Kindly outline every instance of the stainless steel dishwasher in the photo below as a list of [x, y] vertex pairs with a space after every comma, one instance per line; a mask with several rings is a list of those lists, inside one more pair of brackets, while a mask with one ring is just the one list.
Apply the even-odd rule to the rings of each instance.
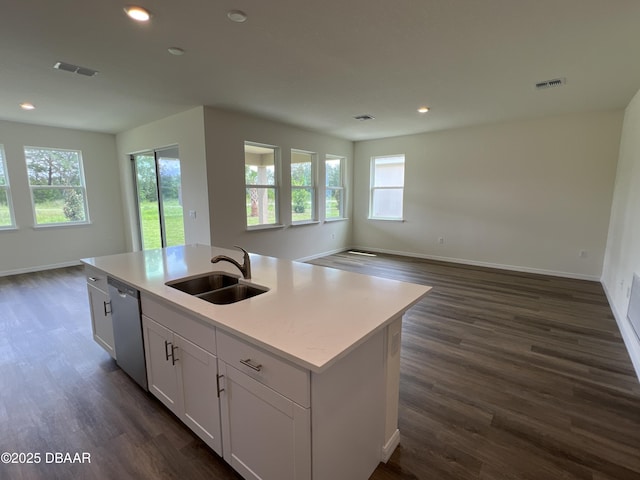
[[143, 388], [148, 391], [146, 366], [145, 362], [139, 293], [136, 289], [118, 280], [108, 277], [108, 284], [111, 306], [111, 313], [113, 322], [114, 344], [117, 365]]

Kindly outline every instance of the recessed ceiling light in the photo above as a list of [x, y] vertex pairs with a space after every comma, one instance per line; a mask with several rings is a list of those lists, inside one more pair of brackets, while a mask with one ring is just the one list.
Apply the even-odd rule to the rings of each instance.
[[168, 50], [169, 53], [176, 56], [180, 56], [184, 54], [185, 52], [182, 48], [176, 47], [172, 47], [168, 48]]
[[34, 104], [28, 102], [24, 102], [20, 104], [20, 107], [24, 110], [33, 110], [36, 108]]
[[247, 17], [246, 13], [243, 12], [239, 10], [232, 10], [227, 13], [227, 15], [228, 19], [234, 22], [238, 23], [242, 23], [246, 21]]
[[150, 12], [142, 7], [136, 6], [128, 6], [124, 8], [125, 13], [131, 18], [137, 21], [141, 22], [145, 22], [149, 20], [151, 16]]
[[423, 107], [420, 107], [416, 110], [420, 113], [426, 113], [430, 111], [430, 108], [426, 106], [421, 106]]

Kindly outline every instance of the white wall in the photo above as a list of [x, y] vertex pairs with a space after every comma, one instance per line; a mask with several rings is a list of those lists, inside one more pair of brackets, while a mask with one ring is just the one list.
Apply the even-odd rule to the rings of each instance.
[[[111, 135], [74, 130], [0, 121], [0, 143], [4, 146], [17, 226], [15, 230], [0, 230], [0, 275], [25, 272], [75, 264], [82, 258], [125, 252], [123, 217], [116, 150], [115, 136]], [[81, 150], [83, 161], [90, 221], [88, 225], [34, 228], [34, 220], [23, 147], [30, 146]]]
[[[133, 177], [130, 157], [132, 153], [142, 152], [178, 144], [181, 166], [182, 196], [186, 244], [210, 244], [209, 208], [207, 182], [203, 107], [198, 107], [121, 133], [116, 136], [124, 201], [126, 206], [125, 213], [127, 248], [131, 250], [140, 250], [140, 245], [137, 236], [138, 229]], [[189, 210], [195, 210], [196, 218], [189, 217]]]
[[[590, 279], [600, 279], [606, 242], [622, 121], [622, 111], [611, 111], [550, 117], [355, 143], [354, 226], [354, 243], [357, 247], [454, 261]], [[406, 154], [405, 223], [368, 220], [370, 156], [399, 153]], [[580, 249], [587, 251], [587, 258], [579, 258]], [[444, 244], [437, 243], [439, 236], [444, 238]]]
[[[290, 200], [288, 194], [291, 148], [318, 153], [319, 161], [323, 162], [326, 154], [342, 155], [347, 158], [346, 178], [350, 185], [352, 175], [353, 143], [349, 141], [246, 115], [205, 106], [205, 121], [211, 221], [211, 236], [213, 244], [226, 247], [240, 245], [253, 252], [284, 258], [297, 259], [318, 256], [323, 253], [339, 251], [350, 246], [350, 221], [321, 222], [316, 224], [289, 226]], [[244, 175], [244, 141], [261, 143], [280, 147], [282, 164], [282, 184], [280, 203], [281, 220], [286, 225], [282, 228], [246, 231]], [[347, 197], [347, 215], [349, 216], [351, 200]], [[324, 197], [320, 196], [319, 201], [324, 203]], [[320, 183], [325, 180], [321, 174]]]
[[625, 112], [615, 186], [608, 240], [602, 278], [602, 282], [608, 295], [611, 306], [619, 325], [629, 352], [640, 377], [640, 341], [626, 318], [629, 301], [629, 292], [634, 272], [640, 273], [640, 90], [628, 106]]

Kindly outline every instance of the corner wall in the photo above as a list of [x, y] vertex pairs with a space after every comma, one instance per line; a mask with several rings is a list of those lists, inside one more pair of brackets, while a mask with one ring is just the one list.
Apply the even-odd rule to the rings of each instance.
[[[360, 248], [495, 267], [595, 280], [600, 278], [605, 249], [623, 115], [621, 110], [557, 116], [355, 143], [354, 226], [354, 245]], [[371, 156], [400, 153], [406, 154], [404, 205], [404, 222], [368, 220], [370, 161]], [[579, 257], [580, 250], [586, 250], [586, 258]]]
[[[209, 208], [207, 182], [203, 107], [198, 107], [121, 133], [116, 136], [121, 181], [125, 211], [126, 233], [127, 247], [129, 251], [140, 249], [139, 240], [137, 236], [138, 228], [133, 176], [130, 157], [132, 153], [147, 151], [178, 144], [181, 167], [183, 213], [186, 244], [210, 244]], [[196, 218], [192, 218], [187, 214], [191, 210], [196, 211]]]
[[[4, 145], [17, 228], [13, 230], [0, 230], [0, 275], [21, 273], [77, 264], [81, 258], [125, 252], [125, 243], [115, 135], [52, 127], [0, 121], [0, 144]], [[65, 149], [81, 150], [85, 177], [90, 224], [43, 227], [34, 228], [34, 221], [30, 191], [24, 154], [24, 146], [47, 147]]]
[[634, 272], [640, 273], [640, 90], [629, 104], [625, 112], [615, 186], [607, 246], [602, 277], [602, 283], [608, 296], [609, 301], [624, 338], [628, 351], [640, 379], [640, 340], [626, 318], [629, 301], [629, 294]]
[[[303, 259], [343, 250], [350, 246], [351, 222], [346, 220], [291, 226], [287, 220], [290, 210], [290, 200], [288, 194], [291, 149], [298, 149], [317, 153], [319, 161], [323, 161], [326, 153], [347, 157], [346, 179], [348, 187], [346, 215], [350, 218], [353, 151], [353, 142], [296, 127], [240, 113], [205, 107], [205, 120], [208, 184], [210, 200], [211, 232], [212, 243], [218, 246], [229, 247], [240, 245], [252, 252], [288, 259]], [[281, 189], [280, 204], [282, 227], [247, 231], [246, 224], [244, 169], [244, 141], [261, 143], [281, 147]], [[324, 197], [318, 196], [319, 202], [324, 202]], [[325, 181], [321, 176], [318, 183]]]

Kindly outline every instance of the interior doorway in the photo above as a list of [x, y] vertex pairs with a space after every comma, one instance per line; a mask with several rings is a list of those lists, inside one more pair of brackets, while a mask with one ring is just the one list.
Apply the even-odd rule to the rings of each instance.
[[156, 150], [134, 154], [131, 157], [134, 174], [137, 205], [140, 244], [143, 250], [185, 244], [181, 184], [181, 174], [178, 146], [174, 146]]

